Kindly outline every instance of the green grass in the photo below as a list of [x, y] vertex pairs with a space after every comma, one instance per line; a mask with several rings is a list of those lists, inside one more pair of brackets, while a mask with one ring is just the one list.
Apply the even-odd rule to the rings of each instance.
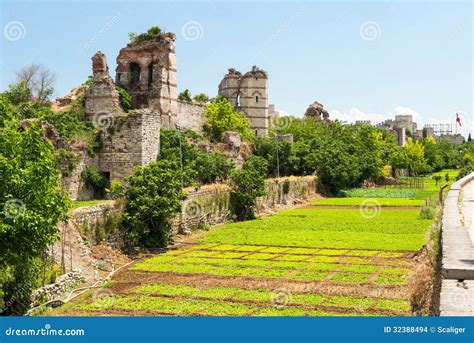
[[250, 290], [232, 287], [196, 287], [184, 285], [162, 284], [149, 284], [133, 288], [129, 296], [117, 295], [113, 297], [99, 299], [93, 302], [89, 296], [89, 301], [69, 308], [88, 311], [92, 314], [96, 311], [119, 310], [139, 311], [175, 315], [193, 315], [193, 314], [226, 316], [231, 315], [244, 316], [248, 315], [269, 316], [341, 315], [341, 313], [322, 309], [327, 308], [338, 308], [347, 315], [353, 309], [358, 311], [374, 309], [407, 312], [411, 309], [408, 300], [398, 299], [370, 298], [359, 296], [328, 295], [315, 293], [294, 293], [289, 295], [286, 305], [281, 308], [275, 308], [272, 304], [273, 292], [266, 289], [256, 289]]
[[356, 188], [352, 189], [341, 191], [341, 195], [345, 197], [368, 198], [405, 198], [412, 199], [424, 190], [420, 189], [403, 189], [393, 188]]
[[419, 210], [381, 210], [374, 218], [365, 218], [359, 209], [351, 210], [321, 210], [314, 208], [312, 209], [296, 209], [284, 211], [272, 216], [244, 222], [231, 223], [210, 232], [201, 240], [205, 243], [238, 244], [258, 244], [276, 246], [303, 246], [317, 248], [346, 248], [384, 250], [418, 250], [424, 243], [425, 234], [432, 222], [428, 219], [418, 219]]
[[105, 200], [96, 200], [80, 201], [76, 201], [78, 200], [70, 202], [72, 203], [71, 210], [81, 207], [86, 207], [96, 205], [107, 201]]
[[423, 200], [418, 200], [403, 198], [388, 198], [378, 197], [374, 198], [356, 197], [347, 197], [345, 198], [333, 198], [319, 199], [313, 202], [312, 205], [317, 206], [358, 206], [362, 205], [373, 206], [397, 206], [401, 207], [406, 206], [420, 206], [424, 203]]

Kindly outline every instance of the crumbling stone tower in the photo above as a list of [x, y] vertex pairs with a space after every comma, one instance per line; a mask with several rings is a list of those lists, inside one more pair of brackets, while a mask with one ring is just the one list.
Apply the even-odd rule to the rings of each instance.
[[175, 42], [176, 37], [174, 33], [169, 32], [158, 36], [156, 39], [135, 43], [132, 41], [126, 47], [121, 49], [117, 58], [116, 77], [116, 84], [124, 87], [132, 97], [132, 103], [135, 108], [148, 108], [159, 111], [163, 115], [176, 115], [178, 111], [176, 102], [177, 96], [177, 92]]
[[239, 104], [239, 94], [240, 86], [242, 75], [238, 70], [237, 72], [234, 68], [230, 68], [219, 85], [218, 94], [223, 96], [236, 108]]
[[226, 98], [231, 104], [235, 106], [237, 110], [241, 111], [247, 115], [251, 122], [251, 129], [258, 135], [267, 135], [269, 127], [268, 100], [268, 78], [266, 73], [255, 66], [251, 70], [243, 75], [239, 72], [231, 68], [219, 85], [219, 89], [218, 93]]
[[100, 50], [92, 58], [92, 70], [93, 76], [91, 85], [87, 90], [85, 106], [85, 114], [88, 119], [93, 120], [95, 115], [104, 117], [108, 115], [115, 115], [116, 113], [120, 114], [122, 111], [120, 106], [119, 95], [116, 89], [113, 81], [109, 74], [109, 70], [106, 57]]

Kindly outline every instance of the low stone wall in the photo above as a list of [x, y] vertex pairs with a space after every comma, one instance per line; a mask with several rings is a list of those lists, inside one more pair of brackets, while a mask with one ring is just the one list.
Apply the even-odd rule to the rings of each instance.
[[88, 280], [95, 278], [95, 271], [97, 267], [98, 261], [91, 257], [91, 247], [103, 240], [116, 247], [120, 247], [124, 244], [119, 234], [113, 233], [107, 233], [104, 228], [107, 220], [111, 220], [113, 214], [117, 214], [121, 212], [123, 208], [123, 204], [116, 201], [108, 201], [93, 206], [78, 208], [70, 212], [70, 219], [67, 223], [59, 224], [59, 234], [60, 239], [54, 243], [49, 253], [56, 262], [64, 267], [66, 271], [71, 271], [76, 270], [81, 271]]
[[442, 271], [444, 279], [474, 279], [474, 269], [469, 261], [474, 255], [474, 249], [468, 229], [464, 225], [460, 207], [461, 205], [461, 199], [460, 198], [463, 187], [470, 182], [474, 182], [474, 172], [453, 183], [447, 194], [443, 207], [442, 224]]
[[80, 271], [71, 271], [57, 278], [56, 282], [52, 284], [46, 285], [42, 287], [35, 290], [32, 294], [31, 298], [33, 307], [49, 301], [55, 299], [61, 298], [62, 295], [70, 291], [75, 287], [85, 281], [84, 277]]
[[[230, 188], [225, 185], [211, 185], [202, 187], [199, 191], [189, 191], [187, 199], [183, 202], [182, 211], [173, 221], [173, 228], [175, 232], [182, 233], [187, 231], [192, 228], [225, 223], [230, 217]], [[257, 199], [257, 212], [262, 214], [274, 211], [279, 208], [293, 205], [304, 201], [316, 195], [317, 179], [313, 176], [306, 177], [293, 177], [268, 180], [266, 184], [266, 195]]]
[[470, 200], [463, 200], [463, 191], [471, 187], [474, 180], [474, 172], [452, 184], [447, 194], [443, 207], [442, 223], [441, 230], [442, 252], [442, 274], [443, 278], [442, 282], [440, 298], [440, 316], [470, 316], [474, 315], [474, 266], [472, 262], [474, 259], [474, 243], [469, 232], [469, 228], [466, 224], [463, 214], [472, 216], [472, 213], [464, 213], [463, 203]]

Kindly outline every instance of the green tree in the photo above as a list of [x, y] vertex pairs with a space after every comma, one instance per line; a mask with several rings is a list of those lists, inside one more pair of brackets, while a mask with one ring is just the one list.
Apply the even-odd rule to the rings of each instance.
[[206, 108], [205, 115], [209, 122], [203, 126], [204, 130], [214, 142], [220, 142], [222, 139], [225, 131], [233, 131], [237, 132], [245, 139], [252, 139], [252, 133], [250, 129], [251, 124], [248, 118], [241, 113], [235, 111], [234, 107], [223, 96], [218, 96], [215, 101], [210, 103]]
[[269, 137], [257, 136], [254, 138], [253, 153], [255, 155], [264, 158], [268, 163], [268, 169], [266, 173], [269, 176], [277, 176], [278, 170], [280, 176], [285, 176], [293, 174], [292, 166], [294, 159], [292, 159], [292, 144], [289, 142], [280, 140], [276, 137]]
[[[57, 224], [67, 218], [68, 199], [61, 190], [59, 173], [56, 167], [57, 158], [53, 145], [47, 140], [38, 120], [28, 120], [20, 121], [16, 119], [3, 122], [2, 133], [0, 137], [0, 174], [2, 178], [0, 185], [0, 250], [0, 274], [4, 275], [2, 286], [4, 303], [9, 306], [4, 307], [3, 314], [10, 315], [19, 315], [25, 313], [29, 306], [31, 292], [35, 285], [38, 265], [37, 260], [52, 242], [57, 239]], [[6, 114], [0, 112], [0, 117]]]
[[424, 155], [424, 147], [419, 141], [415, 141], [410, 138], [404, 148], [406, 156], [406, 165], [410, 176], [415, 176], [427, 172], [427, 164]]
[[188, 102], [192, 102], [192, 97], [191, 92], [187, 89], [185, 89], [185, 90], [178, 94], [178, 100]]
[[177, 164], [172, 162], [163, 160], [163, 161], [154, 162], [144, 167], [138, 167], [134, 170], [134, 174], [130, 176], [126, 179], [127, 187], [125, 194], [127, 202], [124, 212], [124, 222], [126, 226], [129, 239], [142, 245], [149, 248], [166, 247], [168, 243], [171, 230], [171, 220], [177, 213], [181, 211], [181, 201], [185, 199], [185, 194], [182, 192], [181, 181], [182, 174]]
[[196, 173], [196, 177], [198, 182], [205, 184], [220, 182], [225, 181], [228, 177], [233, 169], [235, 169], [235, 166], [233, 162], [227, 159], [225, 155], [216, 152], [206, 153], [199, 151], [197, 158], [195, 161]]
[[232, 188], [231, 193], [231, 199], [232, 211], [238, 221], [246, 220], [255, 218], [254, 210], [257, 197], [265, 195], [265, 175], [268, 168], [266, 160], [257, 156], [251, 156], [245, 161], [242, 169], [234, 171], [231, 176], [230, 184]]
[[29, 102], [32, 100], [32, 94], [31, 90], [28, 86], [27, 82], [24, 80], [14, 84], [8, 85], [8, 90], [3, 93], [5, 97], [11, 104], [16, 105]]
[[206, 103], [210, 101], [211, 100], [209, 96], [208, 96], [204, 93], [200, 93], [196, 95], [195, 94], [194, 99], [193, 97], [194, 101], [202, 103]]

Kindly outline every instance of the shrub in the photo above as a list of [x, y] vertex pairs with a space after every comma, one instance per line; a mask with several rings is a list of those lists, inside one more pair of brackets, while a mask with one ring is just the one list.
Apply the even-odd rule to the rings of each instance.
[[183, 178], [183, 186], [189, 186], [196, 182], [199, 182], [204, 184], [225, 181], [235, 167], [233, 162], [228, 160], [224, 154], [215, 152], [211, 153], [203, 152], [189, 142], [192, 140], [203, 140], [203, 137], [190, 130], [185, 130], [181, 132], [171, 130], [161, 129], [160, 144], [160, 154], [157, 160], [165, 160], [175, 162], [179, 167], [182, 159], [184, 175]]
[[237, 220], [241, 221], [255, 218], [254, 209], [257, 197], [265, 195], [265, 177], [268, 166], [266, 160], [260, 157], [252, 156], [244, 162], [242, 170], [237, 170], [232, 173], [230, 184], [232, 188], [231, 193], [231, 204], [233, 213]]
[[227, 159], [225, 155], [220, 153], [215, 152], [209, 153], [204, 153], [199, 151], [196, 161], [197, 176], [197, 180], [201, 183], [206, 184], [220, 182], [226, 180], [235, 166], [233, 162]]
[[188, 89], [185, 90], [178, 94], [178, 100], [188, 102], [192, 102], [191, 93]]
[[149, 28], [146, 33], [139, 34], [132, 32], [129, 33], [130, 42], [128, 44], [129, 47], [131, 47], [139, 45], [144, 42], [154, 40], [160, 40], [164, 38], [165, 34], [161, 29], [161, 28], [157, 26], [152, 26], [154, 27]]
[[290, 182], [289, 180], [285, 180], [283, 184], [283, 194], [285, 194], [285, 195], [289, 193], [290, 189]]
[[125, 112], [127, 112], [132, 109], [132, 98], [131, 96], [123, 87], [116, 85], [116, 88], [119, 94], [119, 98], [121, 107]]
[[91, 187], [94, 191], [95, 195], [99, 196], [102, 195], [105, 188], [107, 184], [107, 180], [102, 173], [93, 166], [88, 166], [82, 171], [81, 176], [87, 186]]
[[110, 186], [110, 188], [106, 189], [107, 195], [108, 193], [108, 198], [113, 199], [121, 199], [125, 198], [126, 192], [126, 188], [122, 182], [118, 180], [112, 180]]
[[138, 243], [148, 248], [164, 247], [168, 244], [171, 227], [171, 220], [176, 214], [181, 211], [181, 201], [185, 199], [180, 182], [182, 174], [177, 164], [169, 161], [159, 161], [148, 164], [148, 166], [135, 168], [133, 175], [129, 176], [126, 180], [128, 184], [126, 194], [127, 203], [123, 216], [128, 238], [133, 243]]
[[202, 103], [206, 103], [210, 101], [211, 100], [209, 96], [208, 96], [204, 93], [200, 93], [196, 95], [195, 95], [193, 99], [194, 101]]
[[423, 205], [420, 210], [419, 218], [422, 219], [434, 219], [436, 213], [436, 209], [434, 206], [430, 205]]

